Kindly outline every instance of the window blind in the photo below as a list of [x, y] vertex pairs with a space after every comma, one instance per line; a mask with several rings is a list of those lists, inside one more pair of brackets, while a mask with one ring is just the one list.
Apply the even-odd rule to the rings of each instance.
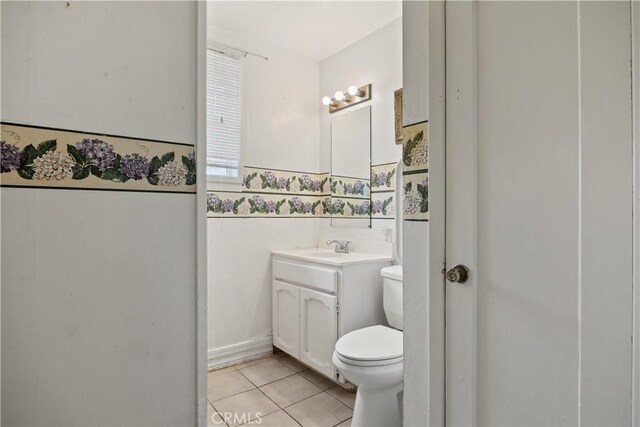
[[239, 177], [239, 173], [241, 154], [241, 59], [209, 49], [207, 53], [207, 174], [214, 176]]

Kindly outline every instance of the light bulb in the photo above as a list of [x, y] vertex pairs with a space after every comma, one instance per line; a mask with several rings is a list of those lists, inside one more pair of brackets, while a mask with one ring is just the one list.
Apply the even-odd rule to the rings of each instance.
[[341, 101], [345, 99], [345, 94], [341, 91], [337, 91], [334, 96], [336, 100]]
[[322, 104], [326, 106], [329, 106], [331, 103], [331, 98], [330, 98], [327, 96], [326, 96], [322, 98]]
[[349, 85], [348, 91], [349, 95], [354, 96], [358, 94], [358, 88], [356, 86], [352, 85], [350, 87]]

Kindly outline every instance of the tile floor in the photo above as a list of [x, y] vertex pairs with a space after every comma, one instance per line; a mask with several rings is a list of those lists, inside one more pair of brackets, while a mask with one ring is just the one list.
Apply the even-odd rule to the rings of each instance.
[[279, 427], [297, 426], [314, 427], [350, 426], [355, 397], [355, 393], [350, 392], [283, 353], [275, 353], [274, 355], [233, 366], [209, 372], [208, 376], [209, 426], [224, 426], [255, 425]]

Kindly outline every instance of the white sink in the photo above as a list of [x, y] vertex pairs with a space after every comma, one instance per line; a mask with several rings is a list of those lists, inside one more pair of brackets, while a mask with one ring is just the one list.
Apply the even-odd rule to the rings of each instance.
[[338, 258], [348, 256], [350, 255], [348, 254], [332, 252], [318, 251], [313, 251], [315, 252], [310, 252], [302, 253], [301, 256], [317, 257], [326, 258]]
[[322, 249], [309, 248], [305, 249], [285, 250], [272, 251], [273, 256], [275, 256], [331, 265], [338, 266], [350, 264], [364, 264], [373, 262], [388, 261], [392, 260], [391, 256], [353, 252], [348, 254], [340, 253], [327, 249]]

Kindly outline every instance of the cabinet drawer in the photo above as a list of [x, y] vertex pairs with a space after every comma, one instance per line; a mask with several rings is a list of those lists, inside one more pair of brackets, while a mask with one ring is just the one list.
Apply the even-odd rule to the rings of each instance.
[[307, 264], [303, 264], [279, 260], [273, 260], [273, 275], [274, 279], [306, 286], [332, 293], [336, 293], [337, 287], [338, 275], [337, 271]]

